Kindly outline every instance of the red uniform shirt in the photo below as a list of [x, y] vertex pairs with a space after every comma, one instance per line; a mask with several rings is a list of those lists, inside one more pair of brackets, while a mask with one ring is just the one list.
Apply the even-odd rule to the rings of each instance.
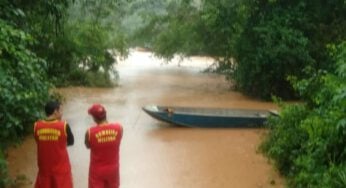
[[37, 146], [39, 174], [46, 175], [62, 174], [66, 173], [70, 173], [71, 169], [69, 158], [66, 145], [67, 145], [66, 122], [56, 120], [54, 121], [46, 121], [42, 120], [35, 123], [34, 131], [34, 135], [37, 143]]
[[115, 123], [113, 124], [99, 125], [89, 129], [89, 141], [91, 153], [90, 154], [90, 173], [93, 174], [104, 175], [116, 173], [119, 174], [119, 148], [122, 136], [122, 129], [120, 124]]

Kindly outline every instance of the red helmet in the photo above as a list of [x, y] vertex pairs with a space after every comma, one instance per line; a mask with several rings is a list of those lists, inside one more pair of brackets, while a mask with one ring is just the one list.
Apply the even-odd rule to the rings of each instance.
[[97, 119], [101, 119], [106, 118], [106, 111], [104, 107], [100, 104], [93, 104], [88, 110], [88, 114], [92, 115], [93, 117]]

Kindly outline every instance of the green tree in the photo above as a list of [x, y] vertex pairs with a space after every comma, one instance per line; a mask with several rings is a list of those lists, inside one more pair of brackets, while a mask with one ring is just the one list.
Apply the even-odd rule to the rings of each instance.
[[279, 3], [267, 1], [257, 1], [253, 7], [243, 33], [237, 43], [236, 47], [237, 51], [235, 56], [237, 63], [234, 74], [230, 75], [236, 82], [237, 88], [249, 95], [267, 98], [273, 95], [277, 95], [281, 97], [289, 98], [295, 95], [287, 77], [291, 75], [296, 75], [302, 77], [302, 70], [308, 65], [314, 62], [309, 52], [308, 45], [309, 39], [304, 35], [302, 31], [294, 27], [298, 18], [303, 17], [303, 6], [280, 6]]
[[231, 1], [219, 0], [215, 1], [205, 0], [201, 1], [183, 0], [178, 1], [165, 1], [159, 5], [154, 6], [155, 12], [142, 13], [146, 16], [145, 24], [138, 32], [136, 37], [141, 38], [142, 44], [152, 49], [158, 56], [166, 58], [172, 58], [174, 54], [193, 55], [200, 54], [209, 55], [218, 59], [222, 62], [228, 63], [234, 50], [234, 46], [235, 42], [242, 30], [242, 26], [246, 18], [247, 5], [241, 1]]
[[[63, 28], [63, 34], [56, 36], [49, 47], [47, 58], [49, 63], [49, 74], [53, 76], [53, 82], [60, 86], [72, 84], [73, 85], [85, 85], [108, 86], [112, 84], [110, 81], [112, 75], [117, 76], [116, 70], [113, 69], [113, 63], [115, 63], [113, 56], [126, 55], [126, 37], [123, 31], [120, 23], [121, 13], [121, 1], [81, 1], [77, 0], [68, 10], [67, 19], [64, 23]], [[111, 53], [114, 49], [119, 52], [117, 54]], [[101, 82], [94, 83], [95, 80], [101, 80]]]
[[[300, 79], [309, 77], [317, 70], [321, 69], [328, 70], [333, 66], [333, 62], [328, 58], [326, 47], [329, 43], [337, 43], [341, 41], [345, 38], [345, 32], [341, 31], [346, 28], [345, 17], [346, 6], [344, 2], [339, 0], [329, 1], [313, 1], [305, 2], [301, 1], [267, 0], [260, 0], [253, 3], [247, 23], [244, 28], [244, 31], [238, 41], [236, 49], [237, 68], [231, 77], [235, 80], [238, 88], [248, 94], [268, 98], [272, 95], [277, 95], [286, 98], [297, 96], [287, 79], [290, 76], [296, 76]], [[310, 71], [301, 71], [308, 67]]]
[[49, 97], [49, 92], [51, 85], [47, 82], [45, 61], [37, 57], [29, 48], [35, 41], [30, 35], [20, 30], [16, 29], [5, 21], [0, 18], [0, 94], [0, 101], [1, 105], [0, 110], [0, 138], [0, 164], [1, 168], [0, 175], [0, 187], [4, 187], [5, 183], [7, 183], [6, 174], [6, 164], [4, 161], [4, 152], [6, 148], [10, 143], [19, 141], [26, 133], [31, 131], [33, 122], [41, 115], [41, 111], [43, 104]]
[[346, 186], [346, 151], [345, 147], [346, 141], [346, 120], [345, 116], [346, 110], [346, 42], [344, 42], [338, 46], [330, 45], [331, 56], [336, 65], [334, 70], [328, 71], [321, 71], [314, 76], [303, 80], [292, 79], [295, 88], [304, 98], [306, 102], [299, 105], [288, 105], [284, 106], [279, 118], [272, 118], [269, 122], [270, 131], [262, 146], [263, 151], [273, 160], [281, 173], [288, 177], [288, 182], [291, 187], [333, 187], [337, 188]]
[[344, 27], [346, 29], [345, 16], [346, 6], [343, 0], [321, 1], [323, 0], [305, 2], [297, 0], [292, 1], [278, 0], [258, 0], [254, 1], [242, 0], [231, 1], [219, 0], [215, 1], [207, 0], [196, 1], [190, 0], [181, 0], [177, 1], [166, 1], [160, 6], [157, 14], [152, 13], [146, 14], [150, 21], [146, 21], [144, 27], [138, 31], [138, 36], [147, 38], [140, 43], [152, 49], [159, 57], [171, 58], [176, 54], [188, 55], [197, 54], [205, 54], [216, 58], [219, 63], [219, 68], [226, 69], [227, 77], [239, 90], [248, 95], [269, 99], [273, 94], [286, 99], [298, 97], [287, 77], [296, 76], [300, 79], [307, 78], [319, 69], [330, 70], [335, 65], [328, 55], [326, 47], [328, 44], [341, 42], [345, 37]]

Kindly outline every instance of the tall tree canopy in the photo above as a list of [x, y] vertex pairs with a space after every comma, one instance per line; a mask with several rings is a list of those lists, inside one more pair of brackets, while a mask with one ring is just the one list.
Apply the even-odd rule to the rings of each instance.
[[221, 0], [212, 1], [208, 0], [195, 1], [191, 0], [181, 0], [177, 1], [167, 1], [165, 8], [157, 14], [147, 14], [151, 18], [140, 31], [138, 36], [148, 38], [145, 45], [153, 49], [158, 56], [172, 58], [175, 53], [188, 55], [193, 54], [205, 54], [217, 58], [222, 69], [227, 69], [227, 76], [239, 90], [249, 95], [269, 99], [273, 94], [287, 99], [297, 97], [297, 93], [293, 89], [288, 79], [291, 76], [297, 76], [302, 79], [310, 76], [315, 71], [319, 69], [329, 70], [334, 66], [327, 53], [327, 44], [338, 43], [345, 39], [346, 17], [345, 12], [346, 8], [343, 0], [322, 1], [322, 0], [309, 2], [277, 0], [258, 0], [254, 1], [242, 0], [229, 1]]

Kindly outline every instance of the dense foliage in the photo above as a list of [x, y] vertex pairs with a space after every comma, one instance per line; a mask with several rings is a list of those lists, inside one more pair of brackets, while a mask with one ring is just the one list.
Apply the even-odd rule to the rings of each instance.
[[292, 78], [295, 87], [305, 99], [305, 103], [297, 105], [288, 105], [284, 106], [279, 118], [272, 118], [269, 123], [271, 130], [266, 140], [262, 145], [263, 151], [274, 161], [280, 172], [288, 177], [288, 182], [291, 187], [346, 187], [346, 103], [346, 42], [336, 47], [331, 45], [332, 55], [337, 65], [333, 71], [322, 71], [307, 79], [299, 80]]
[[[116, 59], [113, 56], [126, 55], [126, 38], [124, 33], [118, 25], [121, 21], [121, 13], [119, 8], [121, 1], [98, 1], [76, 1], [68, 10], [67, 18], [63, 26], [63, 34], [53, 37], [53, 40], [45, 51], [49, 63], [48, 70], [49, 75], [53, 77], [52, 81], [57, 85], [71, 85], [109, 86], [112, 85], [112, 78], [116, 78], [117, 74], [113, 67]], [[117, 50], [116, 54], [111, 50]]]
[[[58, 15], [52, 12], [55, 5], [49, 4], [52, 2], [46, 1], [1, 1], [0, 6], [1, 10], [0, 15], [0, 90], [1, 94], [0, 99], [1, 106], [0, 111], [0, 164], [1, 168], [0, 173], [0, 188], [11, 182], [7, 177], [7, 164], [5, 160], [6, 154], [5, 150], [7, 146], [14, 142], [18, 142], [28, 132], [32, 130], [33, 121], [40, 117], [43, 104], [50, 97], [49, 92], [51, 86], [47, 81], [47, 62], [35, 54], [35, 49], [39, 42], [34, 36], [33, 28], [37, 28], [38, 24], [31, 26], [29, 16], [39, 15], [46, 16], [55, 20], [52, 27], [56, 29], [56, 24], [59, 22]], [[34, 6], [39, 9], [31, 10]], [[28, 13], [23, 12], [28, 9]], [[47, 19], [46, 23], [50, 23]]]
[[[242, 28], [240, 27], [243, 23], [247, 14], [247, 8], [240, 0], [232, 1], [224, 1], [220, 0], [214, 1], [202, 1], [198, 3], [190, 0], [179, 0], [177, 1], [167, 1], [158, 5], [154, 4], [153, 8], [160, 11], [150, 12], [143, 12], [147, 19], [143, 20], [144, 26], [137, 31], [136, 39], [146, 39], [141, 43], [146, 47], [151, 48], [158, 56], [166, 58], [172, 58], [176, 53], [185, 55], [204, 54], [218, 58], [222, 61], [228, 61], [234, 51], [233, 47], [236, 39], [240, 33]], [[150, 0], [146, 1], [150, 4]]]
[[[305, 2], [301, 1], [267, 0], [258, 0], [254, 1], [242, 0], [229, 1], [221, 0], [203, 0], [199, 1], [187, 0], [167, 1], [164, 11], [160, 11], [156, 14], [151, 13], [146, 15], [150, 18], [137, 36], [148, 38], [146, 46], [153, 49], [158, 56], [172, 58], [175, 53], [188, 55], [195, 54], [206, 54], [214, 57], [218, 60], [220, 68], [226, 72], [227, 76], [238, 89], [249, 95], [266, 99], [270, 99], [274, 95], [287, 99], [296, 98], [298, 95], [288, 81], [288, 77], [295, 76], [299, 79], [309, 78], [313, 72], [304, 70], [308, 68], [315, 71], [321, 69], [328, 70], [333, 67], [333, 63], [328, 57], [326, 47], [329, 43], [337, 43], [342, 41], [346, 35], [344, 31], [346, 27], [346, 6], [343, 0], [334, 0], [326, 2], [321, 0]], [[147, 36], [157, 36], [151, 38]]]
[[238, 63], [234, 73], [232, 77], [235, 81], [239, 89], [252, 96], [259, 96], [266, 99], [272, 95], [277, 95], [287, 99], [297, 96], [287, 79], [290, 76], [295, 76], [299, 79], [310, 77], [312, 72], [302, 71], [307, 67], [316, 70], [322, 69], [327, 70], [333, 67], [333, 62], [328, 58], [326, 47], [329, 43], [337, 43], [342, 41], [346, 36], [344, 30], [346, 27], [345, 18], [346, 5], [343, 0], [323, 1], [306, 1], [260, 0], [251, 4], [251, 9], [248, 20], [240, 37], [236, 45], [236, 51], [235, 56]]
[[[0, 17], [14, 25], [16, 27], [30, 34], [37, 42], [29, 48], [39, 57], [46, 60], [48, 77], [49, 81], [53, 82], [56, 86], [79, 85], [85, 85], [108, 86], [112, 85], [112, 79], [117, 77], [116, 72], [111, 65], [115, 62], [114, 56], [126, 55], [126, 37], [120, 26], [122, 13], [120, 7], [127, 1], [119, 0], [115, 1], [95, 0], [86, 1], [78, 0], [74, 0], [48, 1], [44, 0], [34, 1], [21, 1], [23, 0], [9, 1], [5, 0], [0, 3], [2, 11]], [[109, 49], [116, 49], [119, 53], [114, 53]], [[95, 80], [102, 80], [96, 83]]]
[[4, 161], [4, 150], [9, 143], [20, 140], [28, 131], [31, 131], [33, 121], [39, 117], [43, 104], [48, 98], [50, 85], [46, 80], [45, 65], [45, 61], [37, 57], [33, 52], [28, 49], [28, 46], [33, 45], [34, 39], [28, 34], [23, 31], [16, 29], [12, 26], [0, 18], [0, 94], [0, 104], [1, 102], [0, 111], [0, 164], [1, 168], [0, 175], [0, 187], [5, 184], [6, 164]]

